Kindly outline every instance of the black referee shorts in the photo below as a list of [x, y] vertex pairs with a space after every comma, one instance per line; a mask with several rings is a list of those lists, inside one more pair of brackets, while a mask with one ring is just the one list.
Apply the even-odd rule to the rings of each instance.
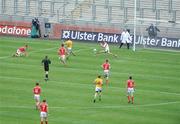
[[44, 67], [45, 72], [46, 71], [49, 71], [49, 68], [48, 67]]

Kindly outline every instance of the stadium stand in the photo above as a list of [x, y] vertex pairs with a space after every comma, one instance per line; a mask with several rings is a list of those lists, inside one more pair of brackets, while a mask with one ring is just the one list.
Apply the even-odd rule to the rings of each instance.
[[[0, 0], [0, 12], [1, 16], [0, 20], [4, 20], [8, 18], [7, 16], [10, 16], [11, 20], [26, 20], [31, 21], [32, 17], [45, 18], [49, 22], [54, 23], [75, 24], [79, 25], [80, 24], [87, 24], [102, 25], [106, 27], [112, 27], [110, 26], [121, 28], [127, 28], [133, 31], [134, 11], [134, 0], [61, 0], [63, 1], [55, 0]], [[145, 32], [145, 29], [152, 23], [156, 24], [159, 28], [161, 30], [160, 35], [163, 36], [175, 37], [179, 36], [180, 26], [180, 4], [179, 0], [148, 0], [148, 4], [146, 0], [137, 0], [137, 17], [142, 19], [141, 21], [137, 21], [137, 31], [141, 30], [141, 32]]]

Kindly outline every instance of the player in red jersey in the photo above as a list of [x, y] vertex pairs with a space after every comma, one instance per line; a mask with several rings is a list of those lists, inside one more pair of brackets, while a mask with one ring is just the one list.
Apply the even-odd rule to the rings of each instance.
[[48, 103], [47, 105], [46, 100], [43, 100], [42, 104], [41, 102], [39, 108], [40, 112], [41, 124], [43, 124], [44, 121], [46, 123], [44, 124], [48, 124], [48, 117], [47, 119], [48, 115]]
[[65, 65], [66, 65], [66, 50], [64, 46], [64, 44], [62, 44], [58, 51], [60, 61]]
[[131, 75], [127, 81], [127, 91], [128, 103], [130, 103], [130, 101], [133, 105], [134, 101], [134, 97], [133, 92], [134, 94], [135, 83], [133, 79], [132, 81], [132, 77]]
[[109, 80], [109, 76], [110, 64], [107, 58], [104, 63], [103, 62], [102, 67], [104, 71], [104, 77], [106, 80], [106, 86], [108, 86]]
[[13, 56], [17, 57], [22, 56], [27, 56], [27, 52], [26, 51], [28, 47], [28, 45], [25, 45], [25, 46], [18, 48], [16, 52]]
[[36, 108], [37, 110], [40, 103], [40, 101], [41, 87], [40, 88], [39, 83], [36, 83], [36, 85], [33, 89], [34, 97], [36, 104]]

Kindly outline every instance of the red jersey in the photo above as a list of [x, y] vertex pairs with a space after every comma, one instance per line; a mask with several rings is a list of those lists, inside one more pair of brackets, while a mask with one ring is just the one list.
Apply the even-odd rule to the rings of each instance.
[[109, 70], [110, 68], [110, 64], [108, 63], [104, 63], [102, 66], [104, 70]]
[[44, 103], [44, 102], [40, 104], [40, 111], [43, 112], [47, 112], [48, 111], [48, 107], [47, 103]]
[[67, 50], [63, 47], [62, 47], [60, 48], [59, 49], [59, 55], [65, 55], [66, 51]]
[[127, 88], [134, 88], [135, 84], [134, 85], [134, 81], [129, 79], [128, 81], [127, 79]]
[[33, 90], [34, 94], [35, 94], [39, 95], [41, 92], [41, 88], [38, 86], [36, 86], [36, 88], [35, 86]]
[[21, 52], [25, 52], [26, 48], [24, 47], [20, 47], [19, 50]]

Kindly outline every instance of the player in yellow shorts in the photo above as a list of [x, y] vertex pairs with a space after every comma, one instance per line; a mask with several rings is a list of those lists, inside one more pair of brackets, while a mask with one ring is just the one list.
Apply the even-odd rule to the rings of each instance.
[[63, 43], [66, 45], [67, 53], [67, 60], [68, 58], [71, 54], [74, 56], [75, 56], [75, 55], [72, 50], [73, 43], [72, 40], [69, 39]]
[[93, 84], [94, 82], [95, 86], [95, 90], [94, 101], [95, 104], [96, 100], [97, 94], [99, 97], [99, 101], [101, 101], [102, 89], [103, 84], [103, 80], [100, 75], [94, 80]]

